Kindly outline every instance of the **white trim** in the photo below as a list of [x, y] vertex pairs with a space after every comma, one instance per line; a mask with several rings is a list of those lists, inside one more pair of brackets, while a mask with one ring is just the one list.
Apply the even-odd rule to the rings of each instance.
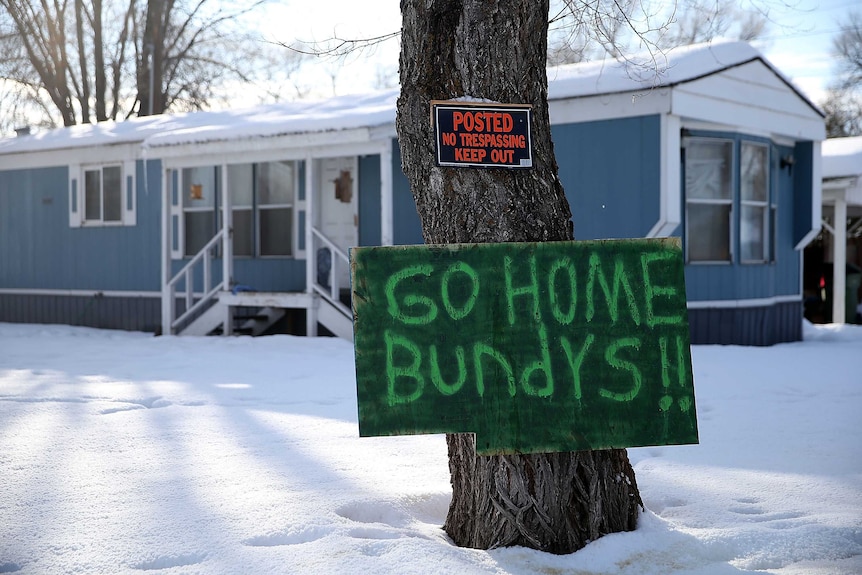
[[[182, 169], [165, 168], [163, 164], [163, 171], [166, 175], [166, 188], [165, 205], [169, 213], [167, 223], [170, 257], [173, 261], [183, 259], [185, 252], [183, 193]], [[176, 221], [176, 230], [174, 230], [174, 221]]]
[[394, 204], [393, 191], [392, 164], [393, 156], [392, 151], [393, 141], [389, 139], [384, 142], [380, 152], [380, 184], [381, 206], [381, 230], [380, 242], [382, 246], [391, 246], [394, 242]]
[[[230, 186], [230, 179], [228, 176], [228, 164], [223, 164], [219, 166], [221, 174], [221, 186], [222, 234], [223, 238], [222, 245], [222, 276], [223, 282], [229, 289], [233, 282], [233, 213], [232, 192]], [[229, 325], [228, 328], [223, 333], [229, 336]]]
[[819, 140], [825, 138], [825, 130], [822, 117], [811, 110], [810, 116], [802, 116], [791, 110], [773, 109], [757, 102], [737, 100], [739, 95], [728, 92], [708, 95], [697, 91], [694, 84], [676, 86], [672, 93], [672, 113], [685, 118], [722, 124], [730, 124], [735, 132], [758, 131], [762, 133], [796, 138], [800, 140]]
[[666, 237], [673, 233], [681, 224], [681, 180], [680, 176], [681, 134], [681, 120], [677, 115], [663, 114], [660, 118], [660, 148], [661, 152], [660, 171], [660, 210], [659, 219], [646, 236], [647, 238]]
[[793, 247], [797, 250], [802, 250], [812, 241], [816, 238], [821, 229], [823, 193], [822, 186], [822, 142], [814, 140], [812, 154], [812, 215], [809, 232]]
[[552, 126], [556, 125], [654, 115], [663, 115], [671, 113], [671, 97], [672, 89], [664, 87], [650, 90], [591, 96], [549, 100], [548, 104], [550, 120]]
[[73, 144], [66, 148], [49, 150], [33, 150], [9, 154], [0, 154], [0, 170], [44, 168], [77, 164], [92, 163], [94, 157], [105, 163], [121, 163], [125, 161], [140, 159], [142, 155], [141, 141], [137, 141], [122, 144], [94, 145], [77, 147]]
[[367, 128], [331, 132], [300, 134], [294, 134], [270, 138], [238, 140], [228, 140], [216, 142], [170, 146], [153, 146], [149, 148], [151, 154], [157, 153], [165, 166], [173, 168], [198, 167], [205, 165], [247, 163], [260, 163], [268, 161], [293, 160], [301, 160], [309, 156], [316, 158], [374, 154], [378, 148], [378, 142], [370, 140]]
[[797, 302], [801, 303], [803, 298], [801, 294], [794, 294], [796, 295], [774, 296], [767, 298], [732, 300], [714, 300], [692, 301], [687, 302], [687, 309], [718, 309], [741, 308], [766, 307], [773, 306], [780, 303], [793, 303]]
[[161, 205], [161, 250], [160, 254], [161, 270], [161, 325], [163, 334], [172, 334], [171, 326], [173, 311], [171, 299], [172, 288], [169, 284], [171, 276], [171, 265], [173, 253], [172, 246], [172, 208], [171, 204], [172, 170], [161, 168], [161, 194], [162, 198]]
[[[306, 262], [306, 292], [314, 297], [314, 288], [316, 261], [314, 250], [313, 228], [315, 224], [316, 211], [317, 207], [315, 200], [317, 193], [318, 178], [317, 173], [318, 167], [313, 156], [310, 151], [305, 157], [305, 187], [306, 209], [305, 232]], [[314, 303], [306, 310], [306, 335], [312, 337], [317, 335], [317, 309]]]
[[[847, 189], [856, 186], [858, 178], [857, 176], [849, 176], [823, 180], [822, 185], [823, 192], [832, 191], [844, 192]], [[822, 201], [828, 202], [831, 198], [833, 202], [835, 198], [825, 193]]]
[[0, 288], [0, 295], [32, 295], [55, 296], [92, 297], [135, 297], [160, 298], [162, 294], [160, 291], [112, 290], [74, 290], [46, 289], [10, 288]]
[[[833, 289], [832, 304], [832, 323], [841, 324], [845, 323], [846, 285], [846, 263], [847, 257], [846, 253], [847, 243], [847, 203], [843, 198], [836, 201], [834, 207], [834, 228], [832, 246], [833, 275], [832, 282]], [[855, 300], [855, 293], [853, 299]]]

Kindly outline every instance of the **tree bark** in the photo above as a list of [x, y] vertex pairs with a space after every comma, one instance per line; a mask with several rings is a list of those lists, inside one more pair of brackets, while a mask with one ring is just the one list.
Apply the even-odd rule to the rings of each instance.
[[83, 0], [75, 0], [75, 13], [76, 35], [79, 67], [81, 72], [81, 80], [80, 93], [78, 99], [81, 110], [81, 121], [84, 125], [90, 123], [90, 85], [88, 76], [87, 61], [87, 56], [85, 43], [84, 22], [85, 16]]
[[[103, 37], [103, 13], [101, 0], [93, 0], [93, 24], [92, 22], [94, 51], [95, 102], [96, 122], [102, 122], [108, 120], [106, 100], [107, 86], [105, 56], [105, 47]], [[86, 73], [82, 70], [82, 78], [86, 78]]]
[[[401, 92], [396, 123], [404, 171], [411, 186], [426, 243], [465, 243], [566, 240], [573, 238], [569, 206], [557, 174], [548, 113], [546, 68], [548, 0], [402, 0]], [[458, 546], [481, 548], [521, 545], [555, 553], [571, 553], [605, 534], [634, 529], [641, 500], [625, 450], [523, 455], [476, 456], [474, 436], [467, 434], [447, 435], [453, 496], [444, 529]], [[430, 122], [430, 100], [464, 98], [506, 103], [532, 104], [533, 167], [529, 169], [444, 168], [435, 165], [433, 129]]]
[[139, 103], [139, 116], [146, 116], [164, 113], [164, 101], [162, 89], [164, 84], [164, 74], [165, 34], [164, 25], [167, 19], [167, 7], [164, 0], [147, 0], [147, 6], [144, 33], [142, 39], [141, 61], [138, 69], [137, 86], [137, 91]]

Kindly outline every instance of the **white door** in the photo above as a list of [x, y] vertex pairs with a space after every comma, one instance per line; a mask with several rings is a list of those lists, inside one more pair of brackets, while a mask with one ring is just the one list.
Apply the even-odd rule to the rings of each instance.
[[[349, 248], [358, 245], [358, 207], [357, 158], [352, 157], [329, 158], [320, 160], [319, 165], [317, 215], [318, 229], [346, 254]], [[349, 285], [349, 269], [340, 262], [336, 262], [338, 277], [336, 281], [343, 287]]]

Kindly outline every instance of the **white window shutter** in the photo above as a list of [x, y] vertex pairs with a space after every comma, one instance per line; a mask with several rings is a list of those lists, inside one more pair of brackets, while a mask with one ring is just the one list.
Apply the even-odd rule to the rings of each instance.
[[184, 239], [182, 202], [180, 176], [181, 178], [181, 170], [177, 169], [167, 169], [165, 178], [166, 192], [165, 196], [169, 209], [168, 235], [170, 246], [171, 258], [175, 260], [182, 259], [184, 250]]
[[123, 175], [122, 192], [122, 220], [124, 225], [128, 226], [132, 226], [136, 225], [136, 162], [134, 160], [124, 162], [122, 171]]
[[70, 227], [81, 227], [83, 222], [83, 218], [82, 214], [84, 209], [83, 202], [82, 182], [80, 165], [75, 164], [68, 167], [68, 173], [69, 179], [68, 183], [69, 205], [69, 223]]

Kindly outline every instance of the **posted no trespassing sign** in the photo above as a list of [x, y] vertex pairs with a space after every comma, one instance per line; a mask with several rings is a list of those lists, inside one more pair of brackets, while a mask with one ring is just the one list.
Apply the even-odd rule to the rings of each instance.
[[452, 167], [485, 167], [532, 168], [531, 125], [531, 106], [519, 104], [496, 104], [443, 101], [432, 101], [431, 108], [435, 132], [437, 165]]

